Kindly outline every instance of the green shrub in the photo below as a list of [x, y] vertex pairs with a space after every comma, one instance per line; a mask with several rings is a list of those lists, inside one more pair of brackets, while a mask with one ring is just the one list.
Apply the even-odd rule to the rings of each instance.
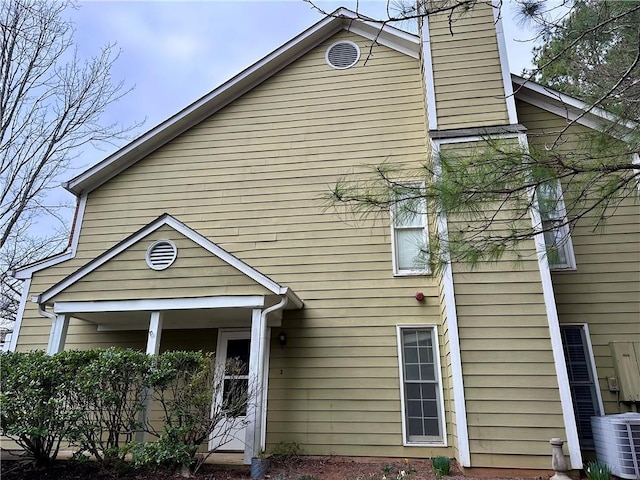
[[451, 466], [450, 461], [448, 457], [439, 456], [432, 459], [432, 468], [436, 478], [441, 478], [445, 476], [449, 475]]
[[143, 352], [126, 349], [91, 350], [92, 361], [86, 363], [78, 369], [76, 377], [73, 404], [83, 412], [77, 423], [72, 439], [78, 448], [77, 455], [92, 454], [98, 462], [111, 463], [124, 459], [126, 452], [123, 447], [133, 441], [135, 433], [142, 430], [142, 413], [146, 406], [147, 382], [153, 360]]
[[611, 471], [608, 465], [601, 461], [592, 461], [587, 464], [585, 470], [585, 474], [589, 480], [609, 480], [611, 477]]
[[[112, 348], [86, 351], [65, 351], [50, 357], [43, 352], [21, 353], [1, 353], [0, 360], [2, 386], [0, 394], [0, 428], [3, 434], [15, 440], [37, 464], [47, 466], [55, 458], [62, 442], [67, 441], [76, 449], [75, 456], [81, 459], [91, 454], [104, 467], [120, 466], [127, 453], [131, 453], [134, 465], [178, 466], [184, 470], [190, 468], [196, 470], [213, 450], [195, 460], [199, 446], [216, 434], [223, 445], [235, 425], [227, 419], [245, 415], [248, 401], [247, 366], [233, 360], [228, 363], [224, 372], [216, 370], [214, 355], [200, 352], [166, 352], [154, 358], [138, 351]], [[157, 401], [164, 413], [162, 428], [157, 432], [145, 418], [144, 412], [152, 400]], [[135, 434], [145, 432], [155, 435], [158, 439], [152, 443], [136, 443]], [[297, 454], [301, 448], [296, 444], [288, 452]], [[222, 399], [212, 409], [212, 398]]]
[[132, 454], [132, 464], [137, 467], [146, 466], [156, 466], [160, 467], [165, 466], [171, 467], [182, 466], [190, 466], [197, 451], [197, 446], [189, 445], [185, 444], [182, 440], [184, 432], [179, 432], [170, 427], [166, 427], [156, 441], [143, 443], [135, 442], [130, 443], [125, 449], [125, 451]]
[[285, 463], [290, 464], [299, 461], [301, 456], [304, 455], [304, 449], [298, 442], [287, 442], [281, 441], [274, 446], [271, 450], [270, 458], [271, 458], [277, 463]]
[[[248, 399], [248, 381], [241, 378], [248, 366], [242, 365], [236, 360], [228, 361], [224, 372], [216, 370], [215, 356], [211, 353], [206, 353], [191, 351], [176, 351], [164, 353], [157, 357], [155, 366], [149, 377], [149, 385], [153, 392], [153, 397], [159, 404], [164, 413], [162, 430], [156, 432], [151, 424], [147, 425], [148, 431], [157, 436], [159, 445], [146, 447], [146, 461], [153, 464], [171, 464], [196, 471], [214, 450], [209, 450], [196, 460], [196, 454], [201, 444], [213, 437], [219, 439], [222, 444], [229, 440], [234, 425], [228, 419], [245, 415]], [[212, 408], [213, 397], [222, 399]]]
[[27, 353], [14, 353], [4, 352], [0, 354], [0, 376], [2, 383], [0, 398], [0, 427], [2, 433], [13, 440], [24, 449], [26, 455], [38, 466], [48, 466], [56, 457], [62, 441], [70, 436], [81, 413], [71, 402], [74, 385], [73, 379], [74, 375], [73, 369], [65, 366], [66, 361], [71, 363], [76, 359], [71, 355], [61, 355], [51, 356], [40, 351]]

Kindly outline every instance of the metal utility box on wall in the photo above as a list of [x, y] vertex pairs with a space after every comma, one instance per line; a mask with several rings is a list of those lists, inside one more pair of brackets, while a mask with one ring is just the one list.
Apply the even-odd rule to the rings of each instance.
[[613, 359], [613, 363], [620, 391], [620, 401], [625, 402], [640, 402], [640, 342], [610, 342], [609, 345]]

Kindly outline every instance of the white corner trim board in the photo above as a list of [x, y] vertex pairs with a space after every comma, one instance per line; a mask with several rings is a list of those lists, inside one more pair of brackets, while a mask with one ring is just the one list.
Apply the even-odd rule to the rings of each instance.
[[437, 109], [435, 91], [433, 67], [433, 61], [431, 51], [431, 46], [428, 21], [428, 17], [423, 17], [421, 21], [422, 37], [423, 78], [426, 94], [426, 106], [429, 130], [438, 130], [437, 113]]
[[[559, 322], [550, 270], [547, 257], [547, 252], [543, 232], [537, 232], [534, 239], [536, 249], [548, 324], [558, 386], [571, 465], [572, 469], [581, 469], [583, 465], [572, 399], [560, 332]], [[541, 219], [537, 209], [533, 207], [530, 211], [534, 228], [540, 229]], [[523, 149], [528, 149], [528, 142], [526, 134], [521, 134], [519, 140]], [[533, 190], [529, 190], [528, 194], [535, 203]]]
[[508, 115], [510, 124], [514, 125], [518, 123], [518, 119], [509, 64], [506, 45], [500, 6], [493, 2], [493, 11], [499, 57], [501, 66], [501, 73], [503, 84]]
[[[453, 386], [453, 393], [456, 416], [456, 424], [458, 443], [459, 461], [463, 467], [471, 467], [470, 445], [469, 441], [464, 382], [463, 377], [458, 322], [454, 283], [451, 264], [448, 259], [442, 273], [443, 294], [448, 325], [450, 356]], [[446, 241], [448, 237], [448, 227], [446, 214], [442, 212], [436, 212], [437, 218], [437, 229], [441, 237]], [[438, 160], [440, 142], [433, 141], [433, 158], [436, 159], [435, 170], [436, 175], [440, 173]]]

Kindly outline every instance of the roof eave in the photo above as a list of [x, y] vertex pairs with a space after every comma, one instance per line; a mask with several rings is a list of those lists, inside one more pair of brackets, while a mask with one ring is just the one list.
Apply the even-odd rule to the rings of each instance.
[[516, 98], [520, 98], [524, 101], [530, 101], [537, 97], [550, 104], [553, 104], [566, 114], [571, 119], [575, 118], [579, 119], [578, 123], [597, 130], [602, 130], [608, 126], [615, 125], [616, 128], [610, 132], [617, 138], [625, 140], [628, 134], [639, 127], [637, 123], [628, 120], [624, 121], [607, 111], [598, 107], [594, 107], [581, 100], [517, 75], [511, 74], [512, 82], [518, 87], [514, 89]]
[[243, 71], [181, 111], [164, 121], [121, 149], [69, 181], [63, 184], [64, 188], [78, 196], [88, 193], [131, 166], [136, 162], [232, 102], [309, 51], [325, 39], [343, 29], [348, 30], [417, 58], [419, 49], [419, 42], [416, 36], [388, 26], [382, 26], [378, 23], [358, 18], [357, 14], [346, 9], [340, 8]]

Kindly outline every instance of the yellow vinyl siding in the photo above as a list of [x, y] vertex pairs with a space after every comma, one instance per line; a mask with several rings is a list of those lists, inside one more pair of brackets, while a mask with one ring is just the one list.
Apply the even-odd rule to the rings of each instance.
[[[270, 295], [270, 291], [170, 227], [164, 226], [153, 232], [67, 288], [51, 299], [50, 303], [58, 301], [83, 301], [164, 298], [174, 298], [227, 295]], [[156, 240], [172, 240], [177, 248], [177, 258], [169, 268], [159, 271], [151, 269], [146, 262], [146, 253], [149, 246]]]
[[[281, 440], [302, 442], [309, 454], [426, 456], [451, 454], [450, 448], [404, 448], [402, 444], [396, 324], [441, 324], [437, 281], [429, 276], [393, 278], [389, 222], [386, 212], [368, 219], [357, 218], [343, 209], [327, 208], [326, 196], [340, 175], [369, 175], [370, 167], [390, 160], [416, 167], [425, 161], [428, 149], [419, 61], [378, 45], [364, 67], [370, 42], [343, 31], [234, 102], [126, 170], [89, 195], [76, 258], [36, 274], [31, 293], [38, 294], [165, 212], [171, 215], [280, 284], [291, 287], [305, 302], [304, 310], [286, 310], [281, 327], [273, 331], [270, 360], [267, 425], [268, 447]], [[357, 67], [339, 71], [325, 65], [325, 49], [340, 38], [358, 42], [363, 52]], [[29, 306], [19, 349], [44, 348], [51, 323]], [[70, 328], [66, 348], [75, 348], [77, 334], [85, 341], [93, 331], [96, 346], [111, 336], [75, 320]], [[353, 420], [347, 413], [367, 409], [373, 415]], [[280, 329], [288, 334], [288, 344], [282, 349], [276, 340]], [[423, 291], [427, 298], [422, 304], [415, 301], [415, 291]], [[194, 284], [181, 290], [185, 296], [199, 287]], [[449, 385], [444, 386], [446, 404], [449, 400]], [[207, 269], [195, 267], [197, 274], [205, 274]], [[385, 423], [377, 428], [378, 413]], [[450, 445], [452, 427], [447, 425]]]
[[492, 7], [484, 4], [477, 4], [473, 9], [460, 15], [454, 12], [450, 25], [449, 13], [429, 16], [429, 29], [438, 129], [448, 129], [509, 124]]
[[[630, 197], [623, 201], [607, 219], [603, 226], [594, 230], [593, 217], [583, 219], [571, 233], [577, 267], [576, 271], [551, 273], [560, 323], [587, 324], [593, 349], [598, 379], [606, 414], [629, 411], [629, 405], [617, 402], [616, 394], [609, 392], [606, 377], [615, 376], [611, 354], [608, 344], [613, 341], [631, 341], [640, 342], [640, 227], [640, 211], [635, 200]], [[557, 134], [567, 127], [566, 120], [527, 103], [517, 102], [520, 122], [528, 128], [530, 144], [541, 147], [552, 142]], [[558, 148], [579, 152], [582, 147], [578, 141], [569, 137], [569, 142], [562, 143]], [[586, 131], [585, 127], [574, 125], [568, 133], [578, 135]]]
[[[553, 356], [539, 269], [533, 241], [518, 245], [519, 261], [514, 253], [505, 255], [500, 261], [480, 264], [472, 268], [457, 263], [453, 263], [453, 273], [459, 332], [471, 461], [473, 467], [496, 467], [492, 455], [501, 455], [503, 467], [524, 468], [548, 463], [549, 448], [548, 439], [556, 436], [566, 438]], [[443, 145], [442, 150], [445, 154], [462, 155], [483, 145], [468, 142], [457, 145]], [[469, 223], [466, 218], [452, 217], [449, 221], [449, 231], [455, 231], [458, 222]], [[487, 204], [484, 211], [490, 216], [491, 205]]]

